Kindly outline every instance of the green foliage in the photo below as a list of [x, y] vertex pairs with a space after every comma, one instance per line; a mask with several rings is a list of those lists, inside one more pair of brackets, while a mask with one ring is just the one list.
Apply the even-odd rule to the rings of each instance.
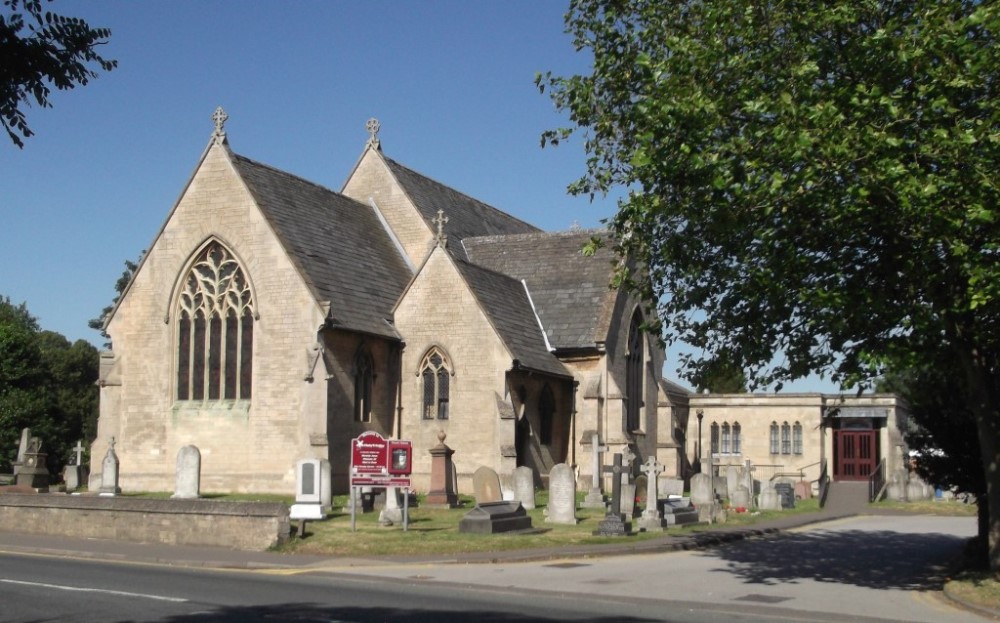
[[713, 393], [745, 393], [747, 389], [746, 375], [742, 370], [728, 361], [726, 356], [714, 358], [692, 376], [692, 381], [698, 394], [706, 390]]
[[43, 9], [42, 0], [3, 0], [0, 15], [0, 121], [14, 144], [23, 148], [23, 139], [34, 135], [27, 123], [23, 108], [31, 105], [32, 99], [40, 108], [50, 107], [50, 84], [60, 90], [69, 90], [78, 85], [85, 85], [99, 74], [91, 66], [96, 64], [104, 72], [110, 71], [117, 66], [117, 61], [104, 59], [97, 51], [98, 46], [106, 44], [111, 31], [104, 28], [93, 29], [83, 19], [62, 16]]
[[565, 22], [579, 50], [593, 53], [593, 74], [564, 77], [538, 75], [537, 83], [576, 126], [544, 133], [543, 146], [581, 133], [588, 156], [586, 174], [571, 186], [572, 193], [596, 195], [618, 187], [629, 191], [609, 224], [617, 252], [644, 267], [642, 282], [621, 274], [618, 281], [654, 304], [666, 341], [684, 341], [704, 354], [681, 362], [689, 374], [705, 370], [719, 353], [748, 374], [750, 386], [773, 386], [814, 373], [827, 374], [842, 386], [867, 387], [887, 369], [904, 370], [946, 361], [945, 376], [959, 377], [952, 399], [966, 409], [976, 428], [981, 468], [990, 484], [988, 498], [991, 568], [1000, 571], [1000, 211], [996, 172], [1000, 156], [1000, 5], [972, 0], [783, 2], [610, 0], [573, 0]]
[[15, 307], [7, 297], [0, 297], [0, 471], [9, 471], [17, 453], [21, 430], [27, 426], [43, 443], [43, 451], [48, 454], [48, 467], [52, 473], [59, 473], [77, 440], [87, 441], [95, 438], [99, 396], [97, 385], [99, 356], [96, 348], [83, 340], [72, 344], [60, 334], [40, 330], [24, 304]]
[[999, 144], [1000, 9], [993, 3], [929, 0], [909, 2], [676, 2], [575, 0], [566, 20], [578, 48], [594, 54], [593, 74], [567, 77], [538, 76], [538, 83], [577, 127], [545, 133], [543, 144], [581, 133], [589, 156], [587, 172], [570, 190], [592, 196], [621, 186], [629, 191], [611, 222], [618, 251], [646, 265], [649, 282], [627, 284], [656, 302], [667, 340], [682, 340], [708, 355], [685, 363], [690, 370], [702, 367], [718, 352], [732, 353], [736, 366], [749, 371], [751, 385], [775, 385], [819, 371], [846, 385], [869, 382], [889, 363], [921, 351], [928, 340], [949, 339], [994, 343], [1000, 278], [996, 172]]

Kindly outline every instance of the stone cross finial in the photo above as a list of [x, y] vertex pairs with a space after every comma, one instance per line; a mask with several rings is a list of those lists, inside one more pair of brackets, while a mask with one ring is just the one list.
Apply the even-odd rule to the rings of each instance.
[[433, 219], [433, 221], [437, 226], [437, 234], [436, 239], [439, 246], [443, 248], [447, 246], [447, 237], [444, 232], [444, 225], [449, 221], [449, 217], [445, 216], [443, 210], [439, 209], [437, 213], [437, 218]]
[[380, 123], [377, 119], [373, 117], [366, 122], [366, 128], [369, 133], [368, 145], [380, 151], [380, 142], [378, 138], [378, 134], [380, 129]]
[[76, 445], [73, 449], [75, 456], [75, 462], [74, 464], [78, 466], [82, 465], [82, 456], [84, 451], [84, 447], [82, 445], [82, 440], [78, 440]]
[[230, 118], [221, 106], [216, 109], [211, 117], [215, 125], [215, 129], [213, 134], [213, 138], [216, 144], [223, 144], [226, 140], [226, 135], [224, 129], [224, 124]]

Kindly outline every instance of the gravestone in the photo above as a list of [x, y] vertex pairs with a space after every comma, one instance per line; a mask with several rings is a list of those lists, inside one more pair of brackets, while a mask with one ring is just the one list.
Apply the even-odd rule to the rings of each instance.
[[621, 485], [622, 455], [616, 453], [613, 460], [612, 475], [612, 497], [610, 510], [603, 520], [598, 524], [598, 529], [592, 533], [596, 536], [625, 536], [631, 534], [631, 522], [627, 522], [621, 510], [621, 499], [622, 489]]
[[742, 509], [746, 510], [750, 509], [751, 505], [750, 501], [751, 499], [750, 493], [748, 489], [745, 485], [739, 485], [733, 492], [730, 502], [731, 506], [736, 509]]
[[73, 449], [74, 453], [69, 462], [64, 468], [63, 473], [63, 480], [67, 493], [72, 492], [81, 487], [82, 483], [86, 482], [87, 476], [86, 469], [83, 462], [83, 453], [85, 449], [82, 444], [82, 440], [79, 440]]
[[535, 509], [534, 472], [532, 468], [525, 466], [519, 466], [514, 469], [512, 477], [514, 496], [514, 500], [519, 501], [526, 510]]
[[295, 503], [289, 508], [289, 519], [294, 520], [300, 520], [298, 533], [300, 537], [305, 535], [306, 520], [321, 520], [326, 518], [326, 508], [323, 504], [323, 488], [329, 489], [329, 468], [324, 470], [323, 463], [330, 464], [325, 460], [314, 458], [305, 458], [296, 462], [296, 490]]
[[715, 499], [712, 492], [710, 475], [703, 473], [698, 473], [691, 476], [691, 500], [695, 506], [707, 505], [714, 503]]
[[459, 523], [458, 529], [460, 533], [493, 534], [514, 531], [527, 530], [532, 528], [531, 519], [518, 501], [502, 501], [486, 502], [477, 505], [465, 515]]
[[684, 481], [680, 479], [668, 478], [659, 478], [657, 487], [658, 493], [658, 498], [665, 499], [672, 497], [682, 497], [684, 492]]
[[481, 466], [473, 473], [473, 489], [477, 505], [494, 502], [502, 501], [502, 492], [499, 477], [495, 470], [486, 466]]
[[114, 496], [121, 493], [119, 485], [119, 473], [120, 463], [114, 448], [116, 442], [114, 437], [112, 437], [109, 444], [108, 450], [102, 462], [101, 485], [98, 495], [105, 496]]
[[646, 507], [641, 516], [639, 523], [640, 528], [647, 531], [662, 531], [662, 516], [659, 511], [657, 501], [657, 496], [658, 492], [657, 483], [658, 475], [664, 471], [665, 467], [657, 462], [654, 456], [649, 456], [644, 464], [640, 465], [640, 470], [645, 474], [647, 481]]
[[621, 484], [620, 503], [621, 514], [627, 518], [631, 518], [635, 516], [636, 512], [636, 503], [637, 487], [636, 483], [626, 482], [624, 480]]
[[759, 498], [758, 506], [760, 510], [782, 510], [782, 501], [772, 482], [769, 481], [762, 484], [762, 489]]
[[46, 466], [47, 454], [43, 453], [41, 441], [38, 437], [32, 437], [23, 455], [22, 465], [16, 475], [15, 481], [18, 486], [29, 487], [39, 492], [48, 491], [49, 479], [49, 473]]
[[179, 449], [176, 459], [175, 472], [175, 492], [172, 497], [180, 499], [192, 499], [200, 497], [200, 480], [201, 458], [199, 449], [193, 445], [186, 445]]
[[725, 497], [731, 500], [733, 493], [737, 487], [744, 483], [742, 481], [742, 471], [738, 466], [730, 465], [725, 469], [726, 479], [725, 477], [726, 490]]
[[19, 473], [20, 469], [24, 462], [25, 457], [31, 438], [31, 429], [27, 427], [22, 429], [16, 460], [13, 463], [13, 473], [15, 476]]
[[[681, 497], [659, 501], [659, 509], [663, 516], [664, 523], [670, 526], [691, 524], [699, 522], [700, 516], [700, 510], [691, 505], [691, 498], [685, 498]], [[711, 509], [711, 504], [705, 507]]]
[[797, 499], [802, 500], [810, 499], [812, 496], [811, 484], [807, 481], [801, 480], [796, 482], [794, 486], [795, 495]]
[[545, 522], [550, 523], [574, 525], [578, 522], [575, 514], [576, 500], [576, 484], [574, 472], [566, 463], [554, 465], [549, 474], [549, 495]]
[[607, 446], [601, 444], [599, 436], [595, 433], [591, 437], [592, 461], [592, 485], [584, 500], [582, 506], [586, 508], [597, 508], [602, 509], [606, 508], [605, 502], [601, 486], [601, 481], [602, 463], [600, 455], [608, 450]]
[[382, 526], [390, 526], [403, 523], [403, 510], [399, 502], [397, 487], [387, 487], [385, 490], [385, 503], [383, 508], [380, 512], [378, 523]]
[[456, 489], [456, 480], [454, 466], [452, 458], [454, 451], [444, 443], [447, 434], [440, 430], [437, 436], [439, 443], [428, 451], [431, 456], [431, 473], [430, 488], [424, 502], [424, 506], [433, 507], [456, 508], [459, 504]]
[[795, 497], [793, 484], [786, 481], [782, 481], [774, 484], [774, 488], [780, 499], [781, 507], [783, 509], [790, 509], [795, 507]]

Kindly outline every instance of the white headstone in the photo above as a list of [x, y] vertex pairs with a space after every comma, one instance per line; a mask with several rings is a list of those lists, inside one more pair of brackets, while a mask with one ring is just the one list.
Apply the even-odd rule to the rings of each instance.
[[576, 500], [576, 483], [573, 470], [567, 464], [561, 463], [554, 466], [549, 473], [549, 499], [547, 509], [547, 515], [545, 521], [550, 523], [574, 525], [578, 522], [575, 514]]
[[309, 458], [299, 460], [296, 464], [296, 503], [303, 503], [322, 504], [322, 496], [323, 476], [321, 459]]
[[114, 436], [112, 437], [109, 444], [108, 450], [102, 463], [102, 467], [100, 495], [105, 496], [112, 496], [121, 493], [119, 485], [119, 460], [114, 450], [115, 442]]
[[769, 481], [762, 484], [762, 490], [759, 497], [759, 508], [762, 510], [782, 510], [781, 498], [775, 489], [773, 483]]
[[684, 483], [682, 479], [668, 478], [660, 478], [657, 485], [658, 493], [658, 498], [665, 499], [672, 497], [679, 497], [683, 496], [684, 490]]
[[715, 499], [712, 491], [711, 480], [709, 475], [705, 473], [698, 473], [691, 476], [691, 500], [697, 506], [710, 504], [714, 503]]
[[492, 468], [485, 466], [481, 466], [473, 473], [473, 487], [475, 499], [477, 504], [502, 501], [503, 497], [498, 474]]
[[175, 473], [175, 492], [172, 497], [180, 499], [191, 499], [200, 497], [200, 480], [201, 458], [199, 449], [193, 445], [186, 445], [179, 449], [176, 460]]
[[521, 502], [522, 507], [527, 510], [535, 508], [534, 476], [534, 472], [532, 468], [525, 466], [519, 466], [514, 469], [512, 478], [513, 482], [514, 495], [514, 499]]

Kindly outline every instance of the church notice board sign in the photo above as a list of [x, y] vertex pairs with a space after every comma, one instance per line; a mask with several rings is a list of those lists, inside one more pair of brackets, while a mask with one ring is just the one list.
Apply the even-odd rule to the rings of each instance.
[[412, 465], [412, 445], [410, 441], [400, 440], [386, 440], [378, 432], [368, 431], [352, 440], [350, 477], [350, 486], [402, 487], [409, 488]]

